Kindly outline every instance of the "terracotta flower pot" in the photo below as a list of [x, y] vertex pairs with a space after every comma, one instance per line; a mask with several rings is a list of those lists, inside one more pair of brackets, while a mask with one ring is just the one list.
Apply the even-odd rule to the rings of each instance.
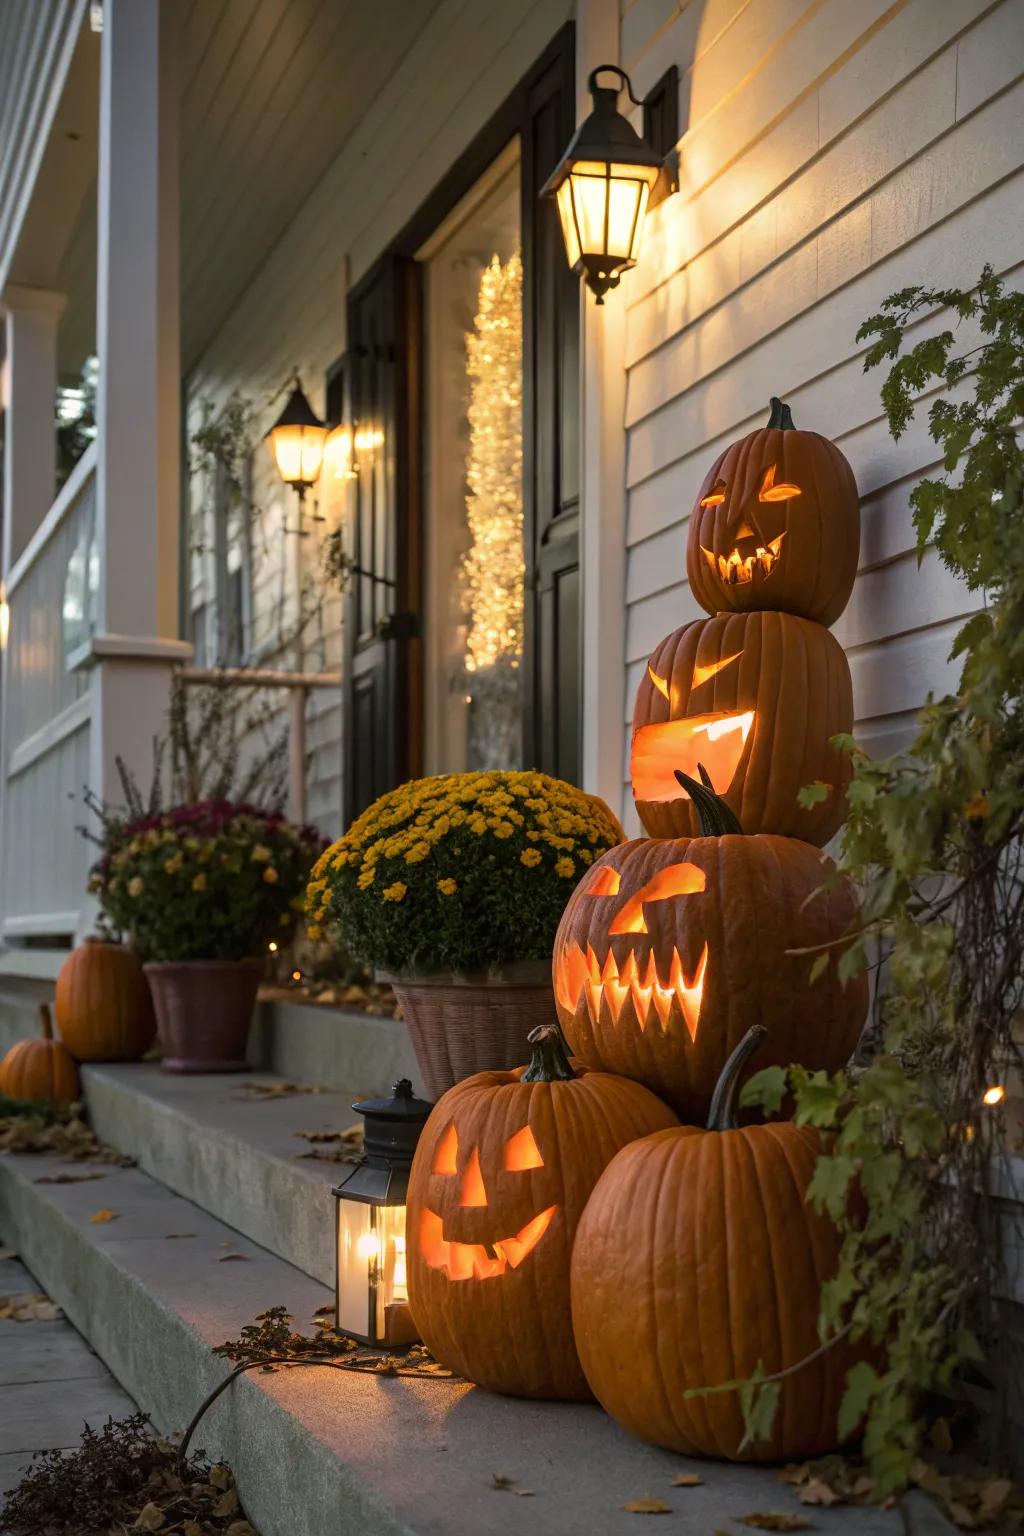
[[377, 979], [388, 982], [393, 988], [410, 1035], [426, 1093], [434, 1101], [461, 1079], [483, 1070], [509, 1070], [528, 1062], [530, 1051], [526, 1038], [533, 1028], [556, 1020], [549, 961], [530, 961], [508, 966], [499, 971], [461, 975], [442, 973], [417, 975], [377, 972]]
[[245, 1056], [247, 1040], [264, 963], [256, 958], [237, 961], [205, 960], [182, 962], [152, 962], [145, 965], [156, 1013], [158, 1037], [163, 1054], [163, 1071], [189, 1073], [243, 1071], [250, 1069]]

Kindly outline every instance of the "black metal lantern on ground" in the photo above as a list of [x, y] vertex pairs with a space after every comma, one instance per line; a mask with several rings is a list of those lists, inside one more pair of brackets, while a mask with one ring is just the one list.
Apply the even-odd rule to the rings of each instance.
[[[646, 213], [677, 187], [673, 157], [662, 155], [644, 140], [617, 107], [622, 88], [637, 106], [628, 75], [615, 65], [604, 65], [592, 71], [587, 84], [593, 99], [593, 109], [577, 130], [564, 155], [540, 194], [555, 197], [570, 267], [583, 276], [601, 305], [606, 291], [618, 285], [622, 273], [636, 264]], [[598, 86], [597, 76], [610, 73], [619, 77], [619, 87]]]
[[409, 1079], [402, 1079], [394, 1085], [391, 1098], [354, 1103], [352, 1108], [365, 1117], [364, 1158], [333, 1191], [337, 1199], [337, 1253], [336, 1328], [368, 1345], [390, 1348], [417, 1341], [408, 1303], [406, 1260], [406, 1198], [410, 1168], [420, 1132], [433, 1106], [415, 1097]]

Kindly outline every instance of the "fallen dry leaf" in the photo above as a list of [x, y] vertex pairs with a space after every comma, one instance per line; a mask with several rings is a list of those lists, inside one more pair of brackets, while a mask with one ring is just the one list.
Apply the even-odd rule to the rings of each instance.
[[20, 1322], [51, 1321], [55, 1320], [63, 1315], [61, 1309], [42, 1292], [22, 1293], [6, 1296], [0, 1296], [0, 1319], [8, 1319]]
[[765, 1513], [755, 1512], [750, 1514], [736, 1518], [737, 1523], [760, 1530], [788, 1532], [814, 1529], [813, 1523], [805, 1517], [799, 1514], [772, 1512]]
[[231, 1516], [239, 1512], [239, 1501], [237, 1493], [234, 1487], [230, 1487], [222, 1495], [213, 1508], [211, 1513], [218, 1518]]
[[672, 1486], [679, 1487], [692, 1487], [701, 1485], [703, 1481], [702, 1477], [695, 1473], [679, 1473], [672, 1480]]
[[155, 1532], [161, 1530], [166, 1522], [165, 1515], [155, 1503], [151, 1502], [145, 1505], [139, 1513], [132, 1528], [146, 1532]]
[[46, 1184], [63, 1185], [94, 1181], [107, 1177], [103, 1172], [87, 1172], [79, 1174], [63, 1173], [38, 1177], [32, 1181], [37, 1184]]
[[189, 1232], [173, 1232], [165, 1235], [165, 1240], [171, 1240], [188, 1239], [195, 1238], [196, 1234]]
[[492, 1485], [494, 1489], [501, 1491], [510, 1490], [513, 1486], [514, 1480], [502, 1474], [496, 1473], [492, 1473]]
[[102, 1208], [91, 1215], [90, 1220], [91, 1224], [97, 1224], [108, 1223], [117, 1219], [119, 1214], [107, 1208]]
[[234, 1521], [227, 1529], [226, 1536], [256, 1536], [254, 1529], [248, 1521], [244, 1520]]
[[229, 1253], [219, 1257], [218, 1262], [244, 1261], [248, 1261], [249, 1256], [241, 1253]]
[[182, 1526], [182, 1536], [203, 1536], [202, 1527], [196, 1522], [190, 1519], [186, 1519]]
[[208, 1476], [209, 1483], [218, 1490], [224, 1491], [233, 1486], [233, 1477], [228, 1466], [222, 1463], [217, 1463], [211, 1467]]
[[828, 1507], [841, 1501], [840, 1493], [823, 1481], [817, 1478], [811, 1478], [798, 1489], [798, 1498], [804, 1504]]
[[668, 1514], [672, 1512], [669, 1506], [660, 1499], [648, 1496], [635, 1499], [622, 1506], [625, 1512], [650, 1515]]
[[301, 1094], [318, 1094], [324, 1091], [320, 1086], [298, 1084], [293, 1082], [267, 1083], [254, 1081], [238, 1084], [236, 1091], [246, 1098], [256, 1101], [278, 1099]]

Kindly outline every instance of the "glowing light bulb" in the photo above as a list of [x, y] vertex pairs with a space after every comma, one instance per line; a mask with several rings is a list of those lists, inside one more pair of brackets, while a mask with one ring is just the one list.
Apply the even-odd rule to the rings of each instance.
[[379, 1244], [377, 1234], [372, 1231], [362, 1233], [356, 1243], [356, 1251], [359, 1258], [369, 1261], [376, 1260], [379, 1254]]
[[1004, 1100], [1005, 1096], [1005, 1087], [1002, 1085], [993, 1085], [986, 1089], [983, 1095], [983, 1103], [988, 1106], [995, 1106]]
[[294, 970], [292, 973], [292, 981], [298, 982], [302, 980], [302, 974], [300, 970]]
[[278, 952], [278, 945], [275, 941], [271, 940], [268, 944], [268, 951], [273, 954]]

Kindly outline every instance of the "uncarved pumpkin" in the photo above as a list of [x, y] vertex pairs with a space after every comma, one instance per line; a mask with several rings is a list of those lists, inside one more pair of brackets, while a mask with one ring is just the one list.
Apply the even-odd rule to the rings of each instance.
[[728, 447], [710, 468], [691, 514], [687, 550], [687, 575], [696, 600], [712, 615], [721, 611], [783, 610], [831, 626], [847, 604], [857, 571], [860, 534], [858, 493], [852, 470], [837, 445], [817, 433], [795, 429], [789, 407], [773, 397], [769, 423]]
[[58, 975], [55, 993], [56, 1019], [65, 1044], [78, 1061], [127, 1061], [140, 1059], [154, 1041], [156, 1024], [150, 991], [138, 956], [126, 946], [91, 938], [69, 955]]
[[821, 1282], [836, 1274], [840, 1241], [835, 1227], [804, 1198], [822, 1145], [816, 1131], [787, 1122], [737, 1128], [732, 1107], [741, 1068], [760, 1038], [755, 1028], [727, 1064], [706, 1130], [685, 1126], [639, 1139], [618, 1154], [601, 1177], [580, 1222], [572, 1260], [572, 1316], [579, 1356], [594, 1394], [613, 1418], [639, 1437], [678, 1452], [752, 1461], [810, 1458], [834, 1450], [846, 1370], [862, 1353], [845, 1339], [782, 1381], [779, 1407], [770, 1439], [743, 1447], [744, 1425], [737, 1391], [687, 1397], [688, 1392], [750, 1377], [761, 1363], [769, 1375], [796, 1365], [819, 1350], [818, 1321]]
[[[667, 637], [652, 655], [636, 695], [631, 750], [631, 778], [638, 814], [652, 837], [694, 836], [699, 828], [695, 807], [674, 776], [677, 768], [696, 778], [698, 762], [704, 762], [716, 787], [748, 833], [771, 832], [823, 845], [843, 823], [850, 757], [829, 744], [834, 735], [853, 731], [853, 702], [849, 664], [840, 645], [823, 626], [784, 613], [758, 612], [695, 620]], [[830, 786], [826, 798], [807, 810], [797, 802], [800, 789], [816, 780]]]
[[79, 1097], [80, 1087], [78, 1070], [75, 1061], [64, 1045], [54, 1038], [50, 1010], [47, 1004], [41, 1004], [39, 1010], [41, 1025], [41, 1038], [22, 1041], [12, 1046], [0, 1063], [0, 1092], [13, 1099], [26, 1100], [44, 1100], [59, 1104], [73, 1102]]
[[410, 1305], [419, 1334], [438, 1360], [470, 1381], [499, 1392], [535, 1398], [585, 1399], [590, 1395], [573, 1345], [569, 1301], [569, 1260], [577, 1222], [598, 1177], [616, 1151], [634, 1138], [676, 1123], [673, 1112], [640, 1085], [618, 1077], [573, 1069], [554, 1025], [533, 1032], [534, 1056], [526, 1070], [480, 1073], [455, 1085], [437, 1102], [420, 1137], [411, 1172], [407, 1203], [407, 1262]]
[[[685, 1121], [703, 1123], [724, 1062], [753, 1024], [767, 1026], [761, 1065], [801, 1063], [810, 1069], [836, 1070], [849, 1060], [868, 1012], [868, 984], [863, 974], [842, 985], [838, 978], [839, 940], [853, 927], [857, 910], [853, 887], [845, 878], [825, 888], [835, 871], [831, 861], [808, 843], [772, 835], [719, 834], [723, 814], [736, 825], [717, 797], [697, 783], [691, 789], [703, 817], [703, 835], [693, 839], [635, 840], [608, 851], [585, 875], [567, 905], [553, 945], [553, 984], [560, 1021], [574, 1054], [594, 1069], [628, 1075], [668, 1101]], [[829, 956], [827, 969], [808, 986], [811, 959], [789, 951], [812, 948]]]

